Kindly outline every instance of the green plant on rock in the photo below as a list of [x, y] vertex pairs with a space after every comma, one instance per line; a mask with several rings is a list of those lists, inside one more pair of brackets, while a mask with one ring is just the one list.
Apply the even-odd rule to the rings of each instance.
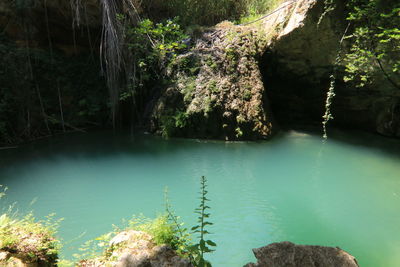
[[168, 64], [172, 63], [180, 52], [188, 46], [182, 41], [188, 37], [184, 33], [178, 22], [178, 18], [166, 20], [164, 23], [155, 23], [149, 19], [145, 19], [138, 24], [138, 26], [128, 28], [126, 33], [127, 37], [128, 47], [132, 53], [136, 72], [133, 74], [137, 80], [136, 82], [146, 82], [159, 76], [160, 71], [166, 68]]
[[161, 133], [163, 137], [167, 138], [175, 134], [177, 130], [181, 129], [187, 126], [189, 122], [189, 115], [186, 111], [176, 110], [174, 113], [171, 109], [165, 113], [167, 114], [162, 115], [160, 119], [161, 129]]
[[192, 100], [193, 96], [194, 91], [195, 93], [196, 87], [196, 79], [194, 78], [189, 78], [184, 81], [185, 82], [185, 86], [182, 92], [184, 96], [184, 102], [188, 103]]
[[[30, 262], [42, 262], [55, 263], [58, 258], [58, 254], [61, 248], [61, 243], [55, 237], [57, 230], [62, 219], [55, 219], [55, 214], [50, 214], [43, 220], [36, 220], [34, 217], [32, 212], [22, 217], [13, 211], [13, 205], [11, 205], [6, 212], [0, 215], [0, 250], [24, 257], [27, 257]], [[4, 198], [7, 187], [0, 186], [0, 199]], [[0, 261], [0, 265], [5, 262]]]
[[243, 94], [243, 100], [247, 101], [251, 100], [252, 96], [251, 88], [249, 88], [251, 86], [248, 86], [248, 88], [247, 90], [246, 88]]
[[132, 218], [129, 222], [129, 229], [131, 229], [145, 232], [152, 236], [152, 240], [158, 245], [164, 245], [162, 244], [168, 245], [175, 250], [176, 250], [180, 247], [179, 243], [179, 239], [177, 238], [175, 226], [168, 221], [168, 215], [160, 215], [153, 220], [146, 218], [142, 216], [140, 217], [136, 216]]
[[[330, 86], [327, 95], [325, 107], [325, 113], [323, 116], [323, 138], [327, 139], [327, 124], [329, 120], [333, 119], [330, 109], [331, 104], [335, 95], [334, 89], [339, 67], [344, 60], [345, 69], [344, 82], [353, 83], [355, 87], [360, 88], [364, 87], [372, 83], [372, 78], [378, 74], [382, 74], [393, 88], [400, 89], [400, 27], [400, 3], [393, 1], [369, 0], [352, 0], [347, 3], [348, 12], [347, 17], [348, 24], [343, 36], [339, 42], [339, 47], [335, 62], [333, 71], [330, 77]], [[335, 8], [335, 2], [331, 0], [324, 0], [325, 9], [318, 23], [319, 24], [324, 17]], [[342, 44], [344, 39], [350, 40], [350, 49], [343, 57], [342, 52]], [[347, 32], [351, 27], [351, 34], [347, 36]]]
[[61, 247], [60, 243], [54, 236], [56, 233], [61, 220], [54, 220], [54, 214], [47, 216], [46, 220], [36, 221], [31, 212], [22, 218], [16, 218], [15, 216], [5, 213], [0, 216], [0, 250], [27, 256], [33, 261], [55, 262], [57, 260], [59, 251]]
[[[187, 44], [183, 41], [188, 37], [184, 34], [183, 30], [178, 22], [178, 18], [174, 18], [158, 23], [156, 23], [149, 19], [145, 19], [139, 22], [139, 24], [134, 26], [128, 26], [125, 31], [125, 38], [130, 56], [130, 62], [128, 62], [130, 71], [127, 84], [120, 93], [119, 98], [120, 101], [132, 101], [133, 112], [140, 116], [141, 111], [145, 108], [147, 98], [153, 97], [151, 88], [157, 88], [171, 81], [164, 78], [180, 61], [183, 65], [191, 63], [183, 59], [177, 59], [177, 57], [183, 50], [187, 48]], [[125, 20], [124, 15], [119, 20]]]
[[213, 79], [209, 81], [208, 84], [208, 90], [212, 93], [218, 93], [220, 90], [218, 86], [218, 82], [215, 80]]
[[86, 241], [80, 249], [80, 254], [76, 254], [73, 256], [81, 262], [86, 262], [92, 259], [96, 259], [107, 264], [110, 261], [116, 260], [113, 256], [113, 252], [117, 249], [124, 248], [125, 243], [110, 246], [109, 243], [114, 236], [123, 231], [134, 230], [143, 232], [151, 236], [151, 240], [156, 245], [166, 245], [170, 247], [180, 255], [186, 257], [188, 249], [187, 246], [187, 241], [181, 238], [176, 227], [176, 225], [170, 222], [168, 214], [159, 215], [154, 219], [148, 218], [141, 214], [133, 217], [127, 221], [124, 227], [118, 227], [113, 224], [113, 230], [94, 239]]

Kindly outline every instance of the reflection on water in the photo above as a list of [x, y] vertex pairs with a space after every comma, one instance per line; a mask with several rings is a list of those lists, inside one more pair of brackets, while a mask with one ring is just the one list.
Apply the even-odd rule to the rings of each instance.
[[[240, 266], [254, 260], [251, 249], [277, 241], [289, 240], [296, 243], [338, 246], [356, 256], [361, 266], [397, 266], [400, 262], [400, 198], [400, 142], [373, 136], [348, 135], [338, 132], [324, 145], [318, 135], [290, 132], [281, 135], [268, 142], [252, 142], [228, 143], [216, 141], [182, 140], [178, 139], [166, 140], [157, 137], [114, 135], [109, 133], [81, 134], [45, 140], [16, 149], [0, 151], [0, 184], [5, 184], [10, 188], [6, 202], [1, 205], [17, 201], [21, 211], [32, 209], [29, 205], [33, 198], [38, 198], [33, 207], [38, 218], [53, 212], [65, 218], [59, 234], [68, 243], [63, 250], [65, 256], [70, 257], [82, 243], [111, 229], [111, 224], [118, 224], [122, 219], [141, 213], [152, 218], [163, 209], [163, 190], [167, 185], [174, 209], [190, 227], [196, 220], [193, 210], [197, 205], [197, 195], [200, 176], [204, 175], [208, 177], [211, 202], [212, 239], [218, 243], [217, 251], [209, 257], [215, 266]], [[87, 234], [76, 240], [83, 233]]]

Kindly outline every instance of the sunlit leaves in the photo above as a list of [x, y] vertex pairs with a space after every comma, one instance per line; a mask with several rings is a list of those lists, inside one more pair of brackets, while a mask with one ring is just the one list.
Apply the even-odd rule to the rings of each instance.
[[373, 75], [378, 72], [383, 73], [387, 79], [393, 85], [399, 89], [399, 85], [395, 81], [399, 79], [400, 61], [400, 31], [399, 27], [400, 23], [400, 4], [391, 2], [384, 4], [380, 1], [364, 0], [352, 0], [348, 5], [350, 9], [347, 19], [353, 24], [354, 30], [352, 34], [347, 37], [351, 42], [350, 51], [345, 55], [346, 65], [346, 74], [344, 77], [344, 82], [353, 82], [356, 87], [363, 87], [371, 83]]

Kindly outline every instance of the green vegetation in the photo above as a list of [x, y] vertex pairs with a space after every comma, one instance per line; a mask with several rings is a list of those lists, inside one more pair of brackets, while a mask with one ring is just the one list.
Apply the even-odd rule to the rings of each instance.
[[197, 220], [198, 224], [192, 227], [191, 231], [193, 235], [198, 235], [198, 243], [193, 244], [191, 240], [191, 236], [188, 232], [188, 229], [184, 227], [184, 224], [179, 222], [179, 217], [175, 215], [169, 203], [168, 197], [166, 195], [166, 210], [170, 223], [175, 227], [174, 235], [178, 238], [180, 246], [179, 248], [180, 255], [187, 256], [195, 267], [204, 267], [211, 266], [211, 263], [204, 258], [204, 254], [214, 251], [209, 247], [215, 247], [216, 243], [211, 240], [205, 238], [210, 232], [206, 229], [214, 223], [209, 222], [210, 213], [206, 211], [211, 208], [206, 203], [210, 201], [207, 197], [207, 180], [204, 175], [201, 178], [200, 202], [199, 207], [195, 209], [195, 212], [198, 216]]
[[[36, 221], [32, 213], [30, 213], [22, 217], [12, 212], [12, 207], [10, 207], [8, 211], [0, 215], [0, 251], [10, 253], [11, 259], [7, 258], [6, 260], [12, 261], [12, 258], [17, 258], [25, 262], [38, 262], [55, 263], [58, 258], [58, 254], [61, 247], [60, 241], [55, 238], [61, 219], [57, 220], [54, 218], [54, 214], [47, 216], [45, 220]], [[0, 194], [0, 199], [5, 196], [5, 192], [7, 189], [6, 187]], [[5, 262], [0, 262], [1, 264]]]
[[201, 179], [200, 204], [198, 208], [195, 209], [195, 213], [198, 214], [198, 225], [191, 228], [191, 229], [194, 234], [198, 234], [199, 242], [191, 247], [191, 250], [196, 252], [194, 255], [194, 260], [193, 265], [200, 267], [206, 267], [211, 266], [211, 263], [204, 259], [204, 254], [209, 253], [213, 251], [210, 247], [214, 247], [217, 245], [211, 240], [206, 240], [206, 236], [211, 233], [207, 231], [207, 227], [213, 225], [213, 223], [209, 222], [210, 213], [206, 211], [211, 208], [206, 203], [210, 201], [207, 197], [208, 190], [206, 190], [207, 186], [207, 180], [203, 175]]
[[38, 262], [42, 261], [49, 262], [55, 262], [57, 259], [59, 250], [61, 246], [59, 241], [54, 237], [57, 231], [59, 225], [59, 221], [54, 220], [52, 215], [48, 217], [46, 221], [36, 221], [31, 213], [20, 219], [14, 218], [7, 214], [2, 214], [0, 217], [0, 243], [1, 245], [0, 250], [10, 252], [14, 254], [21, 254], [28, 257], [28, 262]]
[[[199, 207], [194, 210], [198, 217], [198, 224], [191, 228], [191, 231], [184, 227], [183, 223], [179, 222], [180, 218], [174, 214], [166, 192], [165, 195], [166, 213], [158, 216], [154, 219], [149, 219], [142, 215], [134, 216], [125, 223], [126, 227], [117, 227], [116, 225], [112, 231], [87, 242], [80, 248], [81, 253], [74, 255], [79, 261], [82, 266], [96, 262], [106, 263], [114, 260], [115, 252], [123, 250], [129, 244], [124, 242], [113, 245], [109, 243], [114, 237], [122, 232], [128, 232], [131, 230], [139, 231], [150, 236], [142, 236], [139, 234], [137, 238], [146, 240], [150, 238], [153, 245], [166, 245], [173, 249], [180, 256], [184, 258], [188, 258], [193, 265], [197, 267], [212, 266], [204, 257], [205, 254], [214, 251], [209, 248], [217, 245], [211, 240], [205, 238], [210, 234], [207, 229], [213, 223], [209, 222], [210, 213], [206, 211], [211, 208], [206, 203], [210, 201], [207, 197], [207, 181], [204, 175], [201, 179], [200, 202]], [[192, 235], [198, 235], [198, 242], [193, 243]]]
[[169, 1], [158, 0], [145, 2], [144, 1], [140, 9], [153, 18], [168, 17], [172, 17], [177, 16], [181, 17], [184, 25], [206, 25], [210, 26], [225, 20], [235, 21], [248, 16], [257, 16], [258, 14], [262, 14], [274, 7], [283, 0], [221, 0], [217, 1], [211, 0], [167, 0]]
[[129, 229], [140, 231], [147, 233], [152, 237], [154, 242], [158, 245], [162, 245], [164, 244], [169, 246], [173, 249], [177, 251], [179, 255], [184, 255], [187, 250], [185, 246], [187, 241], [179, 236], [175, 225], [169, 221], [168, 215], [160, 215], [153, 220], [147, 218], [141, 217], [135, 217], [129, 221]]
[[243, 24], [250, 23], [259, 19], [267, 13], [267, 12], [272, 10], [276, 8], [280, 4], [284, 2], [284, 0], [248, 0], [246, 4], [246, 11], [242, 14], [238, 20], [236, 20], [237, 24]]
[[178, 255], [185, 257], [188, 250], [187, 245], [187, 239], [183, 240], [177, 233], [175, 225], [170, 222], [167, 215], [160, 215], [154, 219], [149, 219], [142, 215], [134, 216], [126, 222], [127, 226], [122, 228], [115, 226], [113, 230], [94, 239], [86, 242], [80, 249], [81, 253], [73, 255], [81, 262], [95, 259], [100, 262], [106, 262], [114, 260], [111, 256], [115, 250], [123, 249], [127, 244], [122, 243], [115, 246], [109, 244], [113, 237], [122, 232], [131, 230], [140, 231], [149, 235], [149, 237], [143, 236], [144, 239], [150, 238], [154, 245], [166, 245], [170, 247], [178, 253]]
[[[207, 180], [203, 175], [201, 179], [200, 202], [199, 207], [194, 210], [198, 217], [198, 224], [191, 228], [192, 234], [198, 234], [199, 241], [194, 244], [188, 229], [183, 227], [183, 223], [178, 222], [180, 217], [174, 215], [167, 196], [166, 197], [166, 213], [152, 220], [141, 215], [135, 216], [125, 223], [126, 227], [120, 228], [115, 226], [112, 231], [85, 243], [80, 250], [81, 254], [74, 255], [83, 265], [92, 260], [99, 262], [106, 262], [116, 260], [111, 257], [116, 250], [124, 249], [124, 245], [119, 243], [115, 246], [109, 244], [113, 237], [122, 232], [132, 230], [139, 231], [148, 234], [148, 237], [143, 236], [144, 239], [150, 239], [154, 245], [166, 245], [173, 249], [182, 257], [189, 258], [192, 263], [196, 266], [204, 267], [212, 265], [204, 258], [204, 254], [214, 251], [209, 248], [217, 245], [214, 242], [205, 238], [209, 233], [207, 229], [213, 223], [209, 222], [210, 213], [206, 211], [211, 208], [206, 203], [210, 201], [207, 197]], [[58, 254], [62, 244], [54, 237], [61, 221], [54, 219], [54, 214], [47, 216], [45, 220], [40, 221], [36, 221], [32, 213], [20, 218], [9, 211], [0, 216], [0, 250], [14, 254], [18, 254], [25, 262], [46, 262], [55, 263], [58, 259]], [[73, 264], [66, 260], [58, 261], [62, 266], [69, 266]], [[6, 187], [0, 194], [0, 199], [5, 195]]]
[[346, 75], [343, 79], [347, 82], [352, 82], [358, 87], [363, 87], [371, 83], [371, 79], [377, 71], [382, 73], [390, 84], [396, 89], [400, 89], [400, 7], [400, 3], [395, 1], [361, 0], [351, 0], [348, 5], [350, 10], [347, 19], [352, 24], [354, 29], [352, 34], [347, 37], [351, 40], [351, 44], [350, 52], [346, 54]]
[[[143, 126], [145, 114], [153, 100], [172, 83], [184, 82], [183, 99], [171, 104], [173, 110], [159, 116], [162, 131], [166, 137], [191, 124], [186, 110], [180, 103], [190, 104], [197, 86], [194, 79], [205, 65], [209, 66], [209, 71], [216, 74], [222, 69], [232, 74], [232, 83], [237, 77], [239, 60], [243, 53], [238, 46], [224, 46], [226, 61], [213, 57], [203, 59], [181, 56], [192, 51], [195, 39], [210, 26], [225, 20], [241, 23], [253, 21], [277, 6], [283, 0], [180, 0], [124, 1], [120, 4], [113, 1], [101, 1], [103, 9], [112, 3], [113, 12], [109, 14], [108, 24], [103, 21], [104, 30], [111, 35], [99, 37], [103, 43], [99, 51], [92, 45], [98, 45], [90, 34], [91, 29], [84, 29], [87, 25], [79, 26], [78, 20], [84, 23], [87, 5], [84, 1], [71, 1], [72, 20], [72, 35], [60, 41], [53, 27], [46, 1], [39, 7], [28, 0], [12, 1], [9, 5], [13, 12], [12, 19], [19, 28], [18, 37], [5, 35], [7, 31], [0, 32], [0, 55], [3, 60], [0, 72], [0, 144], [9, 144], [70, 131], [83, 131], [88, 128], [116, 126]], [[345, 81], [358, 87], [368, 86], [377, 73], [383, 73], [387, 81], [395, 88], [400, 88], [400, 56], [399, 4], [395, 1], [371, 0], [350, 0], [347, 7], [347, 19], [351, 25], [347, 39], [351, 40], [350, 51], [342, 58], [345, 65]], [[215, 96], [223, 89], [218, 78], [208, 82], [208, 91]], [[87, 45], [79, 53], [76, 45], [78, 28]], [[335, 1], [324, 0], [325, 11], [318, 23], [335, 7]], [[239, 43], [245, 37], [233, 32], [225, 38], [232, 43]], [[213, 109], [214, 99], [204, 99], [206, 115]], [[41, 24], [30, 26], [35, 18], [34, 12], [43, 12]], [[113, 77], [111, 82], [98, 77], [101, 69], [107, 78]], [[38, 40], [35, 30], [45, 34], [47, 38]], [[173, 74], [177, 72], [186, 73], [188, 80]], [[246, 91], [242, 98], [248, 101], [251, 95]], [[107, 94], [106, 85], [114, 85]], [[257, 55], [256, 51], [248, 51], [248, 55]], [[236, 124], [228, 129], [237, 129]], [[99, 58], [105, 60], [101, 64]]]
[[[343, 80], [358, 88], [362, 88], [372, 84], [373, 78], [382, 74], [393, 89], [400, 89], [400, 4], [395, 1], [367, 0], [352, 0], [347, 3], [348, 12], [347, 17], [348, 25], [341, 40], [338, 45], [339, 49], [335, 61], [334, 69], [330, 77], [330, 86], [327, 95], [322, 125], [325, 139], [327, 138], [327, 124], [333, 117], [330, 110], [331, 103], [335, 95], [335, 81], [337, 77], [339, 67], [343, 61], [345, 66]], [[331, 0], [324, 0], [325, 10], [318, 21], [318, 25], [324, 17], [335, 8], [335, 2]], [[343, 54], [342, 44], [344, 39], [350, 40], [350, 50]], [[347, 34], [349, 27], [351, 33]]]
[[[121, 101], [131, 99], [133, 104], [133, 112], [138, 109], [143, 110], [148, 100], [154, 93], [154, 89], [168, 82], [165, 78], [168, 66], [173, 63], [179, 53], [188, 47], [183, 40], [187, 38], [178, 22], [178, 18], [173, 19], [167, 19], [165, 22], [155, 23], [149, 19], [144, 19], [136, 26], [128, 26], [126, 30], [126, 41], [130, 54], [132, 66], [129, 68], [133, 70], [129, 75], [127, 87], [122, 89], [119, 99]], [[120, 20], [129, 19], [120, 16]]]

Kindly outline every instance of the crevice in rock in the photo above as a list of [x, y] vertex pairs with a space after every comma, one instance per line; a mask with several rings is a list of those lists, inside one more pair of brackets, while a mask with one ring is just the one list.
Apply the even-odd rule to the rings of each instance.
[[294, 74], [279, 62], [279, 54], [271, 50], [267, 50], [263, 55], [260, 61], [260, 68], [263, 78], [265, 89], [265, 96], [269, 102], [273, 114], [277, 124], [284, 128], [293, 128], [297, 129], [309, 126], [315, 127], [320, 126], [322, 116], [324, 112], [324, 104], [326, 96], [324, 88], [328, 88], [329, 82], [329, 77], [324, 78], [310, 83], [310, 78], [313, 79], [313, 74], [309, 73], [302, 76]]

